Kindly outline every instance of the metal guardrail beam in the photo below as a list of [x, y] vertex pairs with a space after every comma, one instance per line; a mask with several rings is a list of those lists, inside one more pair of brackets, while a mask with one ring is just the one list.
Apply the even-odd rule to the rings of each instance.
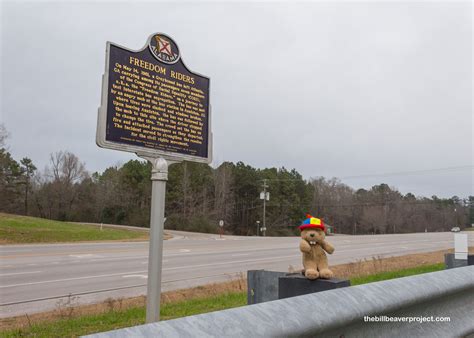
[[[307, 336], [342, 337], [370, 337], [374, 336], [393, 337], [423, 336], [438, 337], [454, 337], [465, 336], [474, 332], [474, 265], [459, 268], [333, 290], [205, 314], [192, 316], [92, 335], [87, 337], [101, 338], [116, 337], [302, 337]], [[364, 316], [384, 316], [397, 316], [450, 317], [450, 322], [390, 322], [364, 322]]]

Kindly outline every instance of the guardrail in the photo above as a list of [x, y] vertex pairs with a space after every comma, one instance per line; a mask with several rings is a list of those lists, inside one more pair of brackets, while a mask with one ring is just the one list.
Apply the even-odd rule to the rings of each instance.
[[[374, 336], [393, 337], [459, 337], [474, 333], [474, 265], [459, 268], [333, 290], [210, 313], [101, 333], [89, 336], [97, 338], [116, 337], [298, 337], [304, 336], [345, 337], [370, 337]], [[409, 318], [408, 317], [435, 319], [449, 317], [450, 321], [429, 321], [421, 323], [416, 319], [412, 323], [399, 321], [393, 322], [363, 321], [367, 317], [384, 316]]]

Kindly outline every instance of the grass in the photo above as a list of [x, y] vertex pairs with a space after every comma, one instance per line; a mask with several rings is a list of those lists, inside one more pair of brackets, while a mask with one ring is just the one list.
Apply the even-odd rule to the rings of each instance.
[[[29, 326], [7, 331], [0, 332], [0, 337], [44, 337], [65, 336], [70, 337], [106, 331], [143, 324], [145, 316], [145, 309], [143, 305], [121, 310], [122, 302], [116, 301], [109, 304], [108, 312], [92, 315], [84, 315], [74, 318], [66, 318], [49, 322], [37, 323], [30, 324]], [[217, 295], [161, 304], [161, 319], [165, 320], [243, 306], [247, 303], [245, 290], [235, 292], [227, 292]], [[382, 272], [371, 275], [351, 278], [351, 285], [357, 285], [436, 271], [444, 269], [444, 264], [439, 263], [394, 271]], [[243, 283], [238, 282], [237, 289], [242, 290]], [[115, 306], [117, 302], [121, 306]]]
[[[121, 311], [117, 311], [113, 310], [99, 315], [85, 316], [68, 319], [64, 319], [50, 323], [34, 324], [28, 328], [15, 330], [4, 332], [0, 332], [0, 337], [23, 337], [27, 336], [36, 337], [72, 337], [137, 325], [144, 324], [145, 312], [145, 307], [136, 307]], [[162, 304], [160, 313], [162, 320], [166, 320], [186, 316], [226, 309], [246, 305], [246, 293], [240, 292], [238, 293], [228, 293], [212, 297], [196, 299], [166, 304]]]
[[0, 213], [0, 244], [35, 243], [69, 242], [84, 241], [120, 240], [147, 239], [147, 234], [143, 232], [121, 229], [114, 229], [104, 227], [102, 231], [97, 226], [77, 224], [70, 223], [37, 218]]
[[371, 275], [351, 278], [351, 285], [358, 285], [375, 282], [397, 278], [405, 277], [420, 274], [437, 271], [444, 270], [445, 266], [445, 263], [432, 264], [434, 265], [421, 266], [413, 268], [404, 269], [396, 271], [391, 271], [383, 272]]

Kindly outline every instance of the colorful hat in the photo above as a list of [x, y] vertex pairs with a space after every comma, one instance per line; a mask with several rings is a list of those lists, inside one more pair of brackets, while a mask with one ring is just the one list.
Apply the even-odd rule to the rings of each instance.
[[325, 231], [325, 228], [323, 220], [314, 217], [307, 213], [306, 218], [299, 227], [300, 230], [303, 230], [309, 228], [318, 228], [324, 231]]

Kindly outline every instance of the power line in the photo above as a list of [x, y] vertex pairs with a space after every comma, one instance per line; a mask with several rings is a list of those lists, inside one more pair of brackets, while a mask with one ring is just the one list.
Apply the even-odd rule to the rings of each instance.
[[357, 175], [341, 177], [340, 179], [366, 178], [371, 177], [379, 177], [400, 176], [418, 174], [443, 171], [454, 171], [466, 169], [474, 169], [474, 165], [463, 165], [465, 166], [460, 166], [440, 168], [420, 170], [406, 171], [388, 173], [376, 174], [371, 174]]

